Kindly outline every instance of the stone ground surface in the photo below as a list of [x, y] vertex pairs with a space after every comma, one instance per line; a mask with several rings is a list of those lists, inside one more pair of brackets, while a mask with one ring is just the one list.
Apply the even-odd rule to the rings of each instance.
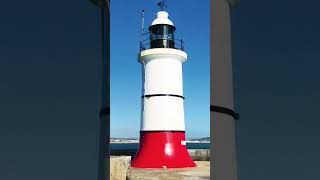
[[125, 180], [126, 178], [128, 167], [130, 166], [129, 162], [130, 164], [131, 157], [129, 156], [111, 156], [110, 159], [110, 179], [113, 180]]
[[192, 168], [170, 169], [151, 169], [129, 168], [127, 172], [127, 180], [210, 180], [210, 161], [195, 161], [198, 167]]
[[210, 151], [212, 150], [208, 149], [188, 149], [189, 154], [195, 162], [196, 161], [210, 161]]

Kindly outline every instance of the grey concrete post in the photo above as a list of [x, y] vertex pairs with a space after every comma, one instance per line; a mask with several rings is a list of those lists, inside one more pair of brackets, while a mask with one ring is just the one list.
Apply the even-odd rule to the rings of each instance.
[[211, 56], [210, 54], [211, 61], [210, 66], [211, 70], [210, 87], [211, 93], [210, 102], [212, 107], [210, 107], [211, 111], [210, 115], [211, 123], [211, 136], [213, 141], [211, 151], [212, 156], [211, 177], [214, 180], [237, 180], [236, 154], [235, 131], [235, 117], [233, 113], [234, 108], [233, 99], [233, 89], [231, 45], [230, 20], [230, 7], [236, 5], [238, 1], [232, 0], [211, 0], [211, 39], [210, 43], [211, 49]]
[[110, 164], [109, 153], [110, 155], [109, 149], [110, 143], [109, 145], [110, 137], [110, 102], [110, 0], [89, 0], [95, 5], [100, 8], [101, 18], [101, 61], [102, 74], [101, 97], [101, 105], [99, 124], [100, 127], [99, 132], [99, 148], [98, 167], [97, 180], [105, 180], [110, 179]]

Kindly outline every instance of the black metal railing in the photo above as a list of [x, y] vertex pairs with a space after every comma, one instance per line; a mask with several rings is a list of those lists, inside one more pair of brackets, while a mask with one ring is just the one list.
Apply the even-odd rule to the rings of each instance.
[[[169, 48], [178, 49], [184, 51], [184, 43], [182, 39], [173, 39], [175, 40], [167, 39], [156, 39], [164, 42], [171, 41], [173, 42], [173, 46], [164, 46], [160, 48]], [[141, 40], [140, 43], [140, 51], [141, 51], [149, 49], [155, 48], [157, 47], [152, 47], [151, 44], [151, 40], [149, 39], [144, 39], [146, 40]], [[158, 46], [157, 48], [159, 48]]]

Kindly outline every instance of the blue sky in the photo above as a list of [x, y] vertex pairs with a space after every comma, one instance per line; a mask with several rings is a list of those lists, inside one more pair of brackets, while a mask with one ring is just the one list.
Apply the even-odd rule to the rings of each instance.
[[[139, 51], [139, 44], [141, 29], [141, 11], [145, 9], [145, 29], [146, 31], [154, 18], [156, 13], [159, 9], [156, 5], [158, 1], [149, 1], [145, 0], [133, 1], [118, 0], [111, 2], [111, 39], [110, 43], [111, 61], [111, 75], [110, 79], [111, 83], [110, 91], [111, 113], [111, 137], [139, 137], [140, 124], [141, 88], [141, 66], [137, 61], [137, 55]], [[177, 38], [182, 38], [185, 43], [185, 50], [188, 54], [188, 60], [183, 66], [185, 106], [185, 117], [187, 137], [204, 137], [209, 136], [210, 132], [209, 126], [210, 122], [209, 106], [210, 70], [209, 64], [210, 58], [210, 13], [209, 0], [204, 0], [200, 2], [188, 0], [186, 1], [169, 1], [165, 10], [169, 12], [169, 17], [173, 22], [177, 29], [175, 34]]]
[[[71, 179], [84, 180], [96, 178], [97, 169], [100, 103], [101, 105], [100, 11], [87, 0], [51, 1], [50, 8], [44, 8], [43, 0], [22, 1], [3, 1], [0, 7], [1, 35], [0, 48], [0, 114], [1, 170], [0, 179], [24, 179], [42, 180]], [[320, 159], [319, 129], [320, 85], [320, 44], [319, 1], [304, 3], [300, 0], [272, 0], [263, 2], [254, 0], [242, 0], [239, 6], [231, 11], [234, 80], [235, 110], [240, 113], [240, 120], [236, 122], [237, 148], [237, 157], [240, 179], [251, 180], [284, 180], [319, 179]], [[155, 5], [158, 1], [148, 1], [112, 0], [111, 5], [111, 68], [111, 112], [112, 122], [111, 133], [125, 134], [134, 136], [139, 131], [140, 107], [140, 67], [136, 60], [140, 28], [140, 9], [146, 9], [146, 24], [151, 22], [157, 9]], [[209, 84], [209, 1], [198, 1], [182, 0], [168, 2], [168, 10], [177, 27], [177, 34], [185, 39], [189, 60], [184, 65], [184, 79], [186, 103], [187, 136], [208, 134], [209, 112], [205, 110]], [[114, 84], [118, 79], [123, 83]]]

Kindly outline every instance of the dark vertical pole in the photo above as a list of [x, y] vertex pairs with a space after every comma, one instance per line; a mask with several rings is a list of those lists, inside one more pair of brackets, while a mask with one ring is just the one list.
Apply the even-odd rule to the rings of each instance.
[[101, 14], [101, 54], [102, 76], [102, 83], [101, 85], [102, 89], [101, 94], [102, 96], [101, 101], [100, 124], [99, 152], [98, 176], [98, 180], [105, 180], [109, 179], [110, 170], [109, 169], [110, 162], [109, 159], [109, 150], [110, 128], [109, 130], [110, 124], [110, 66], [110, 33], [109, 35], [110, 29], [110, 17], [109, 0], [108, 2], [100, 8]]
[[236, 142], [235, 139], [235, 120], [238, 114], [234, 112], [233, 93], [232, 55], [231, 46], [231, 38], [230, 9], [230, 5], [234, 4], [237, 0], [211, 0], [211, 40], [210, 44], [211, 48], [211, 61], [210, 65], [211, 73], [210, 84], [211, 88], [210, 108], [212, 145], [211, 150], [212, 156], [211, 173], [211, 178], [215, 180], [237, 180]]

